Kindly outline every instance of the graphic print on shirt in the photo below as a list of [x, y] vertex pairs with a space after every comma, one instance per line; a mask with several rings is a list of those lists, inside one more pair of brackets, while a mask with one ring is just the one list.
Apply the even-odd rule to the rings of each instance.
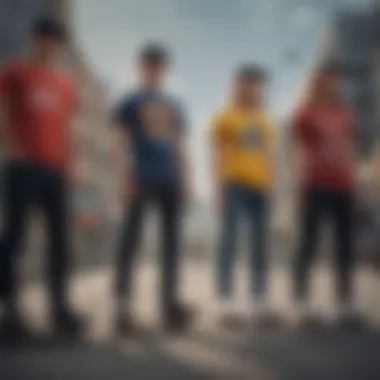
[[173, 109], [168, 105], [164, 103], [151, 101], [143, 105], [140, 110], [143, 128], [148, 137], [159, 140], [171, 141], [174, 137], [175, 125], [175, 113]]
[[60, 109], [61, 105], [61, 100], [57, 93], [53, 91], [46, 86], [41, 85], [37, 85], [29, 90], [27, 96], [27, 100], [30, 105], [35, 109], [46, 110], [52, 110], [56, 111]]
[[249, 124], [245, 124], [241, 129], [239, 135], [239, 141], [240, 145], [246, 149], [260, 149], [263, 147], [264, 141], [261, 130], [256, 126]]

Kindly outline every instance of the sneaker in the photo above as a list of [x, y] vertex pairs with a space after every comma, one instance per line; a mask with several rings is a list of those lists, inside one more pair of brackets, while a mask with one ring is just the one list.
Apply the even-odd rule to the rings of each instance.
[[139, 329], [138, 329], [134, 320], [134, 319], [130, 313], [123, 312], [125, 313], [118, 313], [115, 323], [115, 331], [116, 335], [123, 337], [135, 335]]
[[282, 326], [282, 322], [279, 316], [269, 304], [265, 302], [266, 303], [261, 303], [254, 308], [253, 315], [253, 322], [256, 327], [272, 329], [274, 328], [278, 328]]
[[246, 324], [241, 315], [238, 311], [236, 305], [234, 301], [230, 299], [224, 299], [219, 303], [217, 312], [220, 316], [220, 325], [223, 329], [232, 330], [239, 330], [245, 326]]
[[360, 331], [368, 327], [368, 322], [365, 318], [356, 307], [352, 306], [343, 307], [338, 314], [336, 324], [337, 328], [350, 331]]
[[35, 333], [25, 319], [21, 317], [18, 313], [5, 313], [0, 320], [0, 342], [6, 343], [7, 345], [10, 344], [27, 343], [33, 341], [36, 337]]
[[319, 331], [323, 330], [327, 328], [327, 324], [325, 318], [321, 315], [317, 313], [310, 312], [309, 314], [305, 314], [300, 317], [297, 324], [299, 328], [300, 328], [307, 331]]
[[82, 337], [84, 335], [86, 328], [86, 322], [84, 317], [70, 310], [66, 309], [61, 309], [53, 314], [53, 318], [52, 322], [53, 328], [53, 333], [58, 336], [64, 338], [74, 339]]
[[247, 324], [243, 317], [242, 316], [237, 314], [238, 313], [223, 313], [220, 319], [220, 324], [223, 329], [232, 330], [240, 330], [244, 328]]
[[178, 304], [171, 307], [164, 317], [164, 327], [166, 331], [173, 332], [178, 332], [183, 331], [188, 329], [192, 323], [194, 316], [194, 312], [189, 308]]
[[320, 314], [314, 311], [308, 304], [303, 303], [298, 305], [297, 320], [297, 327], [309, 331], [321, 331], [327, 327], [327, 322], [325, 318]]

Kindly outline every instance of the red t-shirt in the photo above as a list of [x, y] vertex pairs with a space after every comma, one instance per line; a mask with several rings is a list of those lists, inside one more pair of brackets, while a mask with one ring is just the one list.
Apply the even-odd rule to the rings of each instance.
[[[11, 139], [22, 153], [22, 157], [37, 163], [55, 168], [63, 168], [67, 161], [69, 137], [69, 126], [77, 107], [77, 96], [75, 88], [70, 80], [63, 74], [51, 68], [43, 67], [29, 61], [17, 61], [10, 64], [1, 72], [0, 83], [0, 100], [5, 103], [8, 109]], [[12, 152], [12, 146], [10, 153], [18, 156], [21, 152]]]
[[302, 144], [306, 155], [305, 159], [306, 171], [303, 185], [316, 187], [324, 189], [348, 189], [353, 187], [355, 182], [355, 165], [354, 148], [355, 126], [354, 119], [349, 109], [343, 106], [317, 105], [307, 105], [297, 112], [293, 125], [293, 134], [297, 142]]

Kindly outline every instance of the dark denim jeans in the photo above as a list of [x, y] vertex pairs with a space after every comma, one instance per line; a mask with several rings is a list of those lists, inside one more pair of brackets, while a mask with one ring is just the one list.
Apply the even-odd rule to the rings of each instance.
[[151, 202], [155, 203], [159, 208], [161, 219], [161, 267], [162, 271], [161, 284], [161, 289], [162, 307], [164, 312], [170, 311], [171, 308], [176, 306], [178, 302], [179, 275], [180, 243], [180, 234], [182, 214], [182, 207], [179, 186], [176, 184], [161, 184], [139, 183], [140, 192], [132, 202], [127, 207], [125, 219], [121, 229], [121, 237], [117, 255], [116, 280], [116, 296], [119, 298], [132, 295], [132, 280], [138, 246], [141, 241], [141, 236], [146, 206]]
[[224, 204], [222, 215], [222, 223], [218, 261], [218, 293], [221, 298], [227, 298], [233, 295], [233, 284], [234, 270], [237, 252], [236, 247], [239, 229], [239, 224], [243, 217], [248, 217], [251, 242], [250, 257], [251, 288], [252, 296], [261, 297], [266, 295], [267, 287], [267, 273], [268, 253], [267, 246], [268, 242], [269, 220], [269, 198], [268, 193], [239, 185], [230, 183], [225, 185]]
[[353, 294], [353, 272], [355, 264], [354, 217], [355, 203], [353, 193], [351, 189], [340, 191], [333, 191], [323, 190], [316, 188], [309, 188], [305, 190], [305, 198], [300, 220], [300, 228], [301, 234], [296, 258], [295, 269], [295, 287], [294, 291], [296, 299], [300, 301], [305, 300], [308, 296], [310, 271], [315, 261], [317, 253], [317, 245], [320, 238], [320, 231], [324, 221], [327, 219], [332, 222], [334, 228], [335, 248], [335, 269], [337, 276], [337, 295], [340, 302], [347, 302], [351, 301]]
[[16, 302], [18, 288], [17, 277], [17, 268], [21, 250], [26, 236], [26, 230], [28, 222], [28, 214], [35, 205], [45, 218], [48, 242], [48, 248], [47, 265], [52, 307], [54, 311], [67, 306], [67, 292], [70, 268], [69, 235], [69, 214], [65, 176], [63, 172], [28, 162], [18, 161], [13, 161], [8, 164], [5, 174], [4, 205], [3, 217], [4, 228], [0, 238], [0, 300], [11, 306]]

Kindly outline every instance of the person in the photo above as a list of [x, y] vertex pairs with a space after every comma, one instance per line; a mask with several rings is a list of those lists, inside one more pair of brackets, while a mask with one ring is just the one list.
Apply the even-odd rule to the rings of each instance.
[[50, 314], [53, 329], [55, 333], [74, 336], [81, 333], [83, 328], [83, 320], [69, 305], [67, 284], [69, 280], [69, 218], [67, 206], [68, 176], [70, 169], [69, 141], [70, 125], [77, 107], [77, 94], [72, 82], [55, 67], [55, 60], [65, 40], [65, 30], [59, 21], [49, 16], [44, 16], [35, 21], [31, 28], [31, 46], [28, 58], [11, 61], [1, 72], [0, 94], [2, 115], [2, 135], [8, 158], [5, 170], [3, 224], [3, 230], [0, 241], [0, 334], [6, 338], [15, 339], [31, 337], [32, 332], [17, 303], [17, 289], [16, 268], [25, 235], [28, 214], [32, 206], [37, 206], [45, 218], [49, 245], [47, 261], [50, 292]]
[[140, 88], [126, 95], [117, 106], [115, 113], [116, 134], [115, 165], [120, 182], [121, 196], [126, 208], [125, 219], [122, 226], [122, 234], [117, 254], [116, 281], [117, 314], [116, 321], [116, 331], [121, 334], [128, 334], [136, 331], [136, 325], [131, 311], [132, 279], [136, 251], [141, 238], [141, 231], [144, 213], [148, 203], [152, 201], [157, 205], [162, 218], [161, 231], [162, 244], [161, 261], [162, 272], [161, 301], [163, 320], [165, 329], [172, 330], [184, 329], [190, 322], [190, 310], [182, 304], [178, 298], [178, 263], [180, 256], [180, 240], [181, 218], [185, 201], [189, 190], [187, 160], [184, 135], [186, 127], [181, 103], [164, 91], [164, 77], [169, 65], [169, 54], [165, 47], [160, 44], [151, 43], [143, 47], [139, 56], [139, 66], [141, 77]]
[[309, 301], [308, 288], [309, 273], [316, 255], [317, 243], [322, 222], [326, 217], [333, 223], [335, 242], [335, 267], [337, 278], [338, 321], [343, 323], [357, 321], [357, 310], [353, 300], [352, 277], [355, 261], [354, 245], [355, 177], [355, 124], [353, 115], [343, 96], [343, 68], [339, 62], [327, 62], [318, 69], [307, 101], [297, 110], [293, 123], [293, 133], [295, 157], [295, 171], [299, 181], [300, 217], [300, 238], [296, 255], [294, 293], [300, 324], [307, 326], [318, 326], [324, 322], [312, 309]]
[[217, 274], [217, 290], [222, 317], [220, 322], [228, 327], [232, 327], [241, 322], [237, 312], [233, 291], [233, 275], [237, 252], [236, 247], [240, 219], [248, 217], [252, 246], [250, 250], [251, 294], [255, 301], [253, 317], [256, 323], [273, 323], [275, 315], [268, 301], [267, 278], [269, 255], [268, 246], [271, 200], [271, 191], [274, 175], [275, 127], [265, 108], [264, 101], [264, 90], [266, 75], [262, 68], [249, 64], [239, 68], [235, 76], [231, 104], [217, 114], [212, 122], [213, 164], [216, 191], [221, 217], [221, 233], [219, 243]]

